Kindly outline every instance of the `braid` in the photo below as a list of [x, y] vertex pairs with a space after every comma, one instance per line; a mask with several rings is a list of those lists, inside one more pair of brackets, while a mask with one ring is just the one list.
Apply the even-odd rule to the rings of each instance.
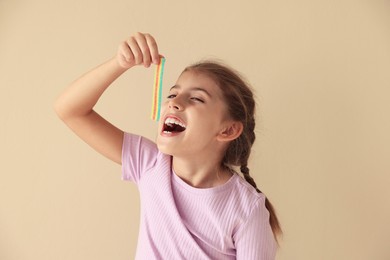
[[[275, 209], [266, 196], [265, 197], [265, 206], [269, 212], [270, 213], [269, 220], [271, 227], [273, 227], [276, 240], [277, 242], [278, 240], [276, 234], [281, 234], [282, 232], [278, 219], [275, 213]], [[252, 185], [256, 190], [258, 193], [262, 193], [257, 187], [257, 186], [254, 180], [250, 175], [249, 172], [249, 168], [245, 165], [241, 165], [240, 169], [246, 181]]]
[[258, 193], [262, 193], [258, 188], [253, 178], [250, 176], [249, 171], [249, 167], [248, 169], [247, 165], [242, 165], [240, 168], [241, 172], [242, 172], [245, 179], [248, 183], [249, 183], [255, 188]]
[[[258, 193], [262, 193], [260, 189], [258, 188], [256, 183], [252, 176], [250, 176], [249, 172], [248, 163], [248, 159], [250, 154], [250, 150], [255, 140], [255, 131], [254, 133], [255, 124], [254, 115], [247, 121], [246, 128], [247, 131], [241, 135], [246, 139], [246, 143], [248, 147], [248, 153], [241, 154], [241, 165], [240, 170], [243, 174], [244, 179], [255, 188]], [[277, 236], [279, 234], [283, 234], [274, 208], [266, 196], [265, 197], [265, 206], [270, 213], [269, 220], [271, 226], [273, 230], [276, 241], [278, 241]]]

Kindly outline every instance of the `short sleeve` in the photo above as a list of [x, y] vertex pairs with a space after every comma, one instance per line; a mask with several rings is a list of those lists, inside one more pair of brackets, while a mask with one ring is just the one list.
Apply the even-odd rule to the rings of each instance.
[[261, 197], [257, 202], [246, 221], [237, 231], [234, 236], [236, 251], [236, 260], [274, 260], [275, 258], [277, 246], [269, 221], [269, 213], [265, 205], [265, 197]]
[[122, 148], [122, 180], [126, 180], [138, 183], [142, 177], [142, 174], [155, 165], [158, 153], [158, 149], [155, 143], [144, 137], [128, 133], [124, 133]]

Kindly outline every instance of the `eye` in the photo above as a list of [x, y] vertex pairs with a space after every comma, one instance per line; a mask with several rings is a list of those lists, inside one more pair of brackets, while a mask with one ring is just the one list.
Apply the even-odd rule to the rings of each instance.
[[196, 97], [191, 97], [191, 100], [193, 100], [197, 102], [203, 103], [205, 102], [201, 99]]
[[171, 99], [177, 96], [175, 94], [171, 94], [167, 96], [167, 99]]

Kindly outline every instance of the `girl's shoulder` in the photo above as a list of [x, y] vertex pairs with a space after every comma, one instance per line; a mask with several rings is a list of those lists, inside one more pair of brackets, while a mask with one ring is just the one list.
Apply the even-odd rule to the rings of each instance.
[[133, 144], [136, 143], [140, 144], [141, 143], [144, 145], [148, 146], [153, 149], [153, 148], [157, 148], [157, 144], [148, 138], [137, 134], [126, 132], [124, 132], [124, 142], [131, 143]]
[[241, 208], [242, 211], [247, 213], [248, 215], [252, 208], [257, 206], [260, 204], [264, 204], [265, 200], [265, 195], [262, 193], [257, 192], [255, 188], [242, 177], [237, 173], [235, 184], [233, 187], [232, 194], [234, 194], [235, 200], [238, 205], [236, 206], [240, 208]]
[[257, 200], [260, 198], [265, 198], [265, 195], [262, 193], [257, 192], [257, 190], [240, 175], [237, 173], [234, 174], [237, 175], [237, 179], [235, 187], [240, 193], [244, 194], [249, 197], [253, 199]]
[[125, 132], [124, 135], [122, 149], [122, 175], [124, 180], [131, 180], [137, 183], [143, 178], [144, 174], [152, 169], [159, 168], [163, 165], [170, 164], [170, 157], [161, 153], [158, 149], [157, 144], [145, 137], [135, 134]]

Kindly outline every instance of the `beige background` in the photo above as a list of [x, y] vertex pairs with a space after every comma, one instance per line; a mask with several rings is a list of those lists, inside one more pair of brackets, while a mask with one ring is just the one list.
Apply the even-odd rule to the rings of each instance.
[[[70, 132], [57, 118], [52, 108], [53, 101], [65, 87], [78, 76], [113, 56], [120, 41], [136, 31], [149, 32], [158, 40], [162, 54], [166, 56], [165, 89], [172, 85], [185, 65], [203, 58], [219, 58], [241, 71], [255, 88], [259, 103], [257, 137], [250, 166], [257, 182], [276, 207], [285, 233], [277, 260], [349, 259], [381, 260], [390, 259], [390, 159], [390, 89], [390, 3], [386, 1], [361, 0], [319, 1], [180, 1], [107, 1], [0, 0], [0, 116], [1, 120], [0, 209], [0, 260], [31, 259], [35, 260], [134, 259], [139, 219], [139, 197], [135, 186], [120, 180], [120, 167], [97, 154]], [[97, 107], [98, 111], [124, 130], [142, 134], [150, 138], [155, 138], [156, 124], [149, 119], [154, 69], [135, 68], [116, 81], [103, 97]]]

